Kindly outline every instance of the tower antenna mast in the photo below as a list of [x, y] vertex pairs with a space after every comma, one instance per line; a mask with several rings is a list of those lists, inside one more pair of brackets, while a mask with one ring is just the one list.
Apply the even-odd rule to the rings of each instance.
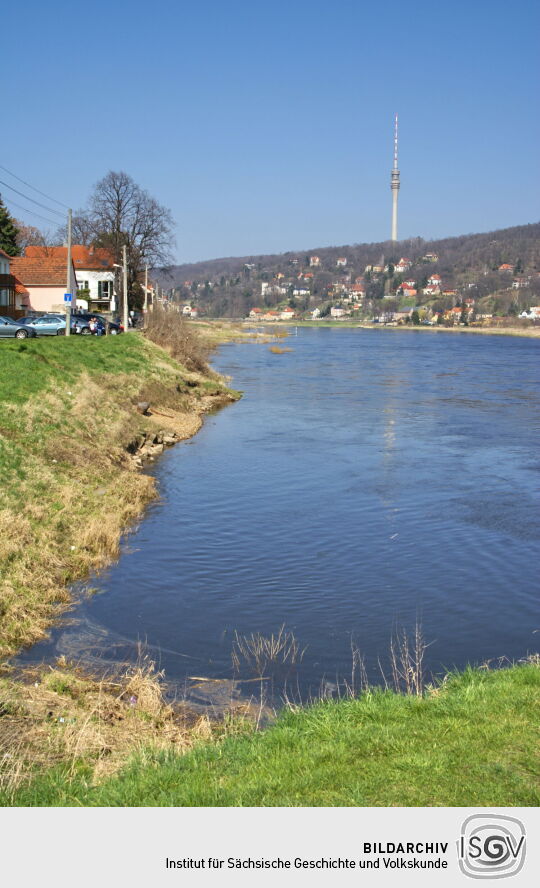
[[398, 238], [398, 194], [400, 187], [400, 173], [398, 167], [398, 115], [396, 112], [394, 124], [394, 149], [393, 166], [391, 174], [392, 206], [392, 227], [391, 240], [395, 242]]

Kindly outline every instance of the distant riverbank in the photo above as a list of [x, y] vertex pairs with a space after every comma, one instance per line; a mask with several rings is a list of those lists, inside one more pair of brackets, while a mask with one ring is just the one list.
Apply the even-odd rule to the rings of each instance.
[[540, 327], [504, 327], [492, 326], [488, 327], [456, 326], [448, 327], [441, 325], [403, 325], [377, 324], [348, 319], [343, 321], [337, 320], [304, 320], [280, 322], [264, 322], [244, 321], [245, 327], [266, 326], [270, 329], [282, 326], [286, 328], [291, 326], [308, 327], [357, 328], [371, 330], [420, 331], [436, 333], [440, 332], [447, 333], [460, 333], [490, 335], [517, 336], [531, 338], [540, 338]]
[[525, 328], [513, 327], [483, 327], [461, 326], [446, 327], [441, 325], [402, 325], [398, 326], [374, 324], [357, 324], [353, 326], [371, 330], [385, 329], [400, 331], [423, 331], [453, 333], [460, 333], [490, 335], [517, 336], [532, 338], [540, 338], [540, 327], [529, 327]]

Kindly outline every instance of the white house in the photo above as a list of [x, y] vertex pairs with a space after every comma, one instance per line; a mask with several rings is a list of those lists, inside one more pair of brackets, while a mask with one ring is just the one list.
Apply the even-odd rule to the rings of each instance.
[[265, 295], [282, 296], [286, 295], [288, 291], [287, 288], [277, 284], [265, 282], [261, 282], [261, 296], [264, 297]]
[[295, 313], [293, 309], [289, 307], [284, 308], [280, 313], [280, 318], [283, 320], [290, 320], [295, 317]]

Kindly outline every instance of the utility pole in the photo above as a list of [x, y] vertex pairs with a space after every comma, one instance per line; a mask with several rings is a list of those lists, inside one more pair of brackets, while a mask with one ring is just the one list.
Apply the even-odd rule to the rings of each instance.
[[144, 304], [143, 309], [145, 319], [147, 314], [148, 308], [148, 264], [146, 264], [145, 269], [145, 289]]
[[[66, 293], [71, 293], [71, 298], [73, 301], [72, 284], [72, 257], [72, 210], [68, 208], [67, 233], [67, 274]], [[69, 336], [71, 332], [71, 310], [72, 302], [66, 302], [66, 324], [65, 335]]]
[[127, 249], [125, 243], [123, 246], [123, 298], [123, 321], [124, 331], [127, 332], [129, 324], [128, 319], [128, 305], [127, 272]]

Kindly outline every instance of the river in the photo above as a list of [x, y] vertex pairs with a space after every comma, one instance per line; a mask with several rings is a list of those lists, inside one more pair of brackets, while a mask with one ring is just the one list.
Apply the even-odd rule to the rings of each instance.
[[199, 435], [167, 452], [154, 467], [161, 494], [136, 531], [125, 538], [119, 561], [89, 581], [100, 593], [79, 603], [71, 621], [23, 656], [25, 662], [66, 654], [84, 662], [128, 659], [142, 640], [170, 679], [181, 685], [188, 676], [231, 678], [233, 634], [293, 632], [305, 652], [295, 680], [303, 696], [325, 683], [328, 689], [351, 675], [351, 637], [364, 654], [370, 679], [380, 679], [378, 660], [385, 658], [393, 625], [412, 627], [418, 617], [427, 641], [426, 666], [435, 672], [499, 657], [518, 659], [539, 648], [538, 579], [540, 515], [538, 505], [540, 403], [539, 342], [525, 338], [334, 328], [301, 328], [284, 343], [293, 350], [277, 356], [261, 343], [222, 346], [213, 365], [245, 393], [241, 401], [208, 418]]

